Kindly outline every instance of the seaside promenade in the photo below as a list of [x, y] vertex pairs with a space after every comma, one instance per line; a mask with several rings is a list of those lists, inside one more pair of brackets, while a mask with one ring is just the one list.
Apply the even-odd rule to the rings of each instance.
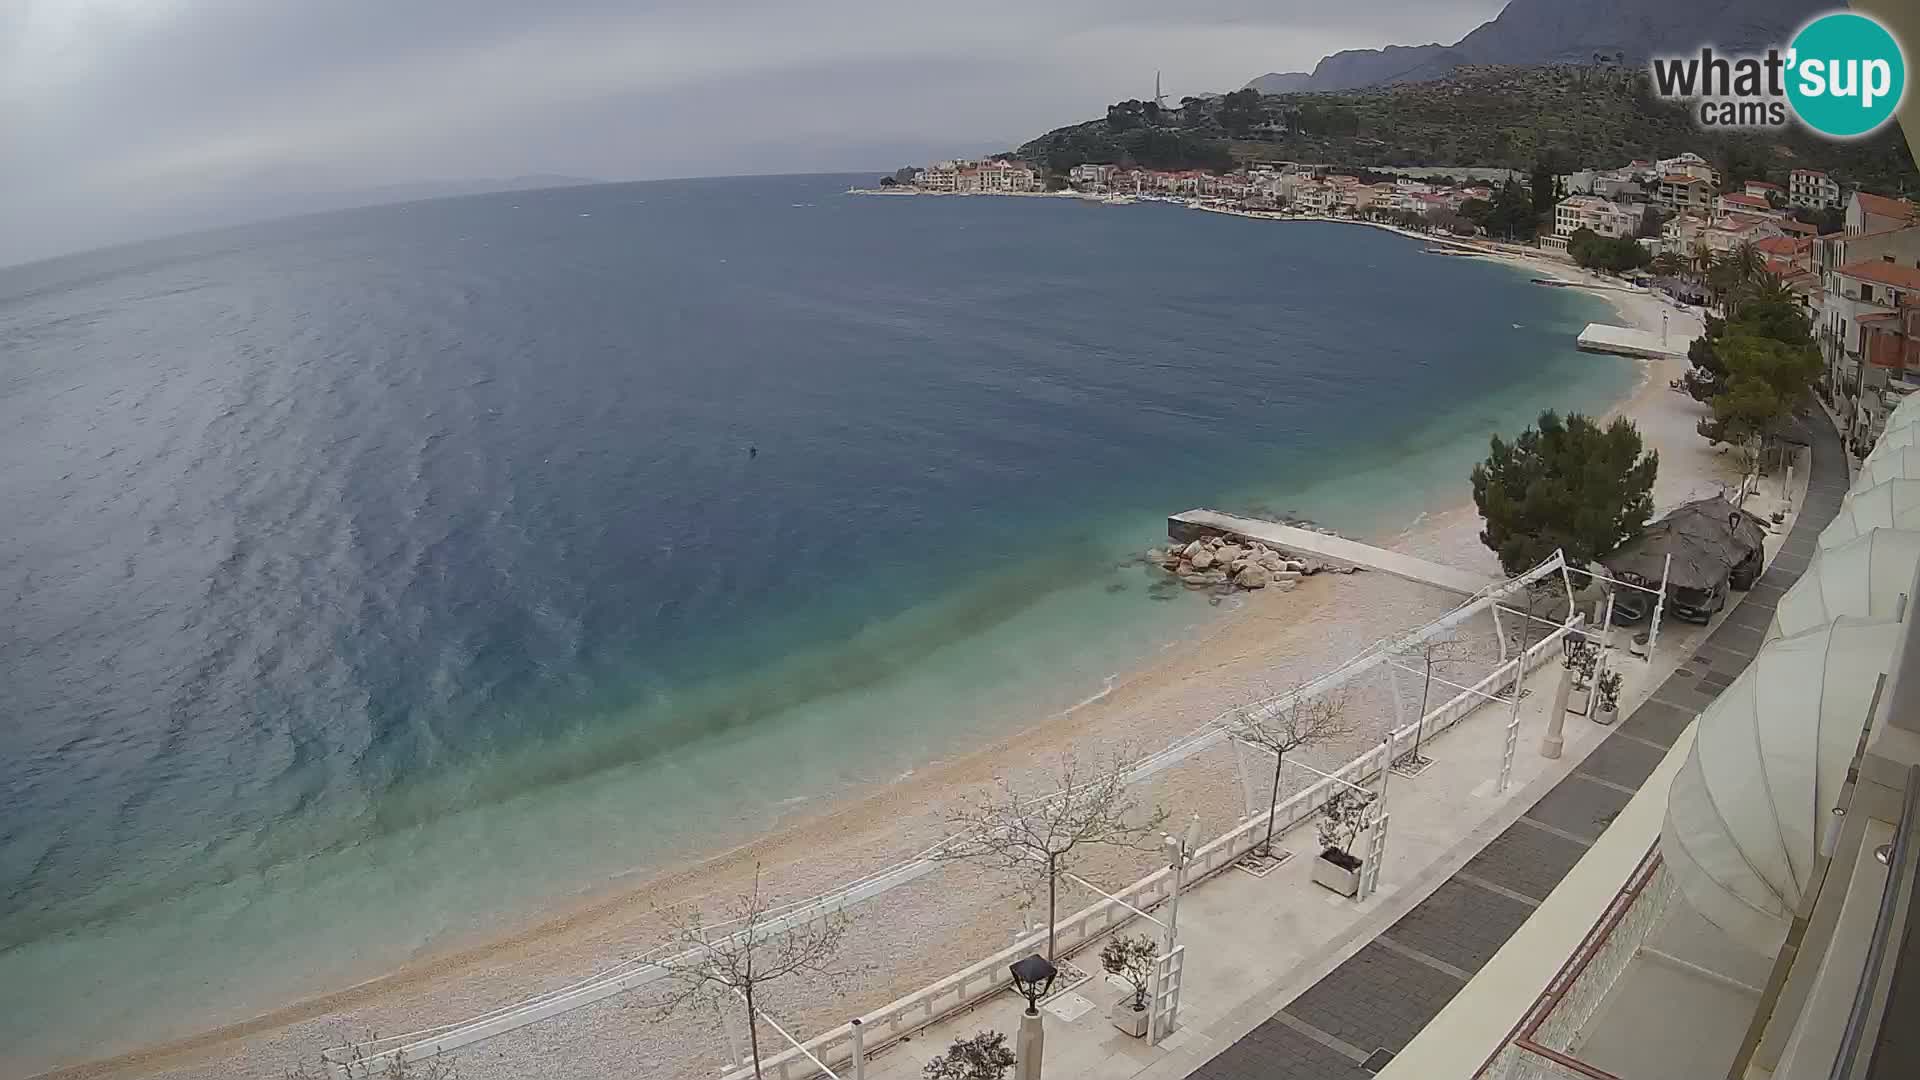
[[[1231, 868], [1191, 888], [1179, 909], [1179, 940], [1188, 950], [1179, 1027], [1156, 1046], [1120, 1033], [1106, 1017], [1124, 987], [1097, 976], [1047, 1001], [1045, 1068], [1049, 1077], [1235, 1080], [1363, 1080], [1386, 1068], [1526, 921], [1658, 766], [1702, 705], [1751, 661], [1776, 601], [1807, 567], [1816, 535], [1834, 516], [1847, 485], [1847, 464], [1831, 426], [1817, 425], [1810, 467], [1790, 502], [1796, 510], [1768, 541], [1769, 568], [1754, 588], [1703, 628], [1667, 621], [1654, 656], [1643, 661], [1615, 648], [1613, 661], [1625, 677], [1620, 723], [1607, 728], [1569, 715], [1562, 757], [1542, 757], [1539, 746], [1560, 665], [1547, 664], [1528, 677], [1520, 708], [1520, 736], [1511, 785], [1502, 793], [1496, 785], [1509, 709], [1483, 706], [1428, 743], [1433, 764], [1412, 777], [1393, 776], [1388, 797], [1392, 826], [1377, 894], [1358, 903], [1317, 887], [1308, 876], [1318, 846], [1311, 829], [1295, 829], [1278, 842], [1294, 856], [1264, 879]], [[987, 1028], [1013, 1032], [1023, 1004], [1009, 992], [994, 996], [871, 1057], [865, 1075], [888, 1080], [914, 1079], [952, 1040]], [[1089, 952], [1075, 965], [1098, 971]], [[1141, 922], [1126, 932], [1159, 931]]]

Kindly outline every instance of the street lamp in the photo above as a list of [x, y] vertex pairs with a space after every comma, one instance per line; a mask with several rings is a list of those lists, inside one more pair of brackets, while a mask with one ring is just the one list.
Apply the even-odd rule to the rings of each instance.
[[1009, 965], [1015, 989], [1027, 999], [1028, 1006], [1021, 1018], [1016, 1040], [1015, 1063], [1015, 1080], [1040, 1080], [1044, 1038], [1042, 1019], [1036, 1003], [1048, 993], [1057, 974], [1056, 967], [1040, 954], [1032, 954]]
[[1047, 994], [1058, 970], [1040, 954], [1031, 954], [1026, 957], [1009, 965], [1016, 991], [1028, 999], [1028, 1015], [1037, 1015], [1037, 1001]]

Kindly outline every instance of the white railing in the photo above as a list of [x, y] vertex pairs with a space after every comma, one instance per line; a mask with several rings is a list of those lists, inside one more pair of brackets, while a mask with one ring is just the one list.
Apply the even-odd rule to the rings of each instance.
[[[1009, 963], [1046, 945], [1044, 927], [999, 952], [859, 1018], [864, 1050], [869, 1057], [889, 1044], [916, 1033], [1010, 985]], [[1275, 831], [1284, 833], [1312, 818], [1331, 793], [1341, 786], [1366, 784], [1380, 777], [1381, 770], [1413, 746], [1417, 729], [1424, 726], [1423, 741], [1447, 730], [1514, 678], [1518, 658], [1500, 666], [1475, 685], [1429, 712], [1425, 717], [1394, 732], [1383, 743], [1278, 804]], [[1061, 920], [1054, 928], [1057, 954], [1065, 956], [1136, 917], [1122, 903], [1149, 911], [1170, 896], [1172, 872], [1163, 868]], [[842, 1024], [760, 1063], [763, 1075], [780, 1080], [803, 1080], [821, 1074], [809, 1055], [835, 1067], [852, 1059], [853, 1024]], [[1189, 865], [1188, 887], [1228, 868], [1259, 845], [1265, 837], [1267, 813], [1252, 816], [1198, 849]], [[1561, 655], [1561, 640], [1570, 628], [1562, 625], [1526, 649], [1528, 672]], [[725, 1074], [722, 1080], [745, 1080], [754, 1074], [750, 1065]]]
[[[655, 949], [568, 985], [469, 1018], [359, 1045], [326, 1049], [321, 1058], [339, 1078], [350, 1060], [374, 1066], [403, 1055], [415, 1059], [451, 1051], [665, 979], [666, 949]], [[1419, 628], [1378, 641], [1358, 655], [1296, 689], [1246, 707], [1268, 716], [1280, 714], [1298, 697], [1321, 694], [1353, 680], [1425, 640], [1447, 632], [1532, 585], [1565, 572], [1565, 561], [1558, 551], [1536, 567], [1509, 580], [1488, 585], [1445, 614]], [[1032, 947], [1024, 942], [872, 1014], [920, 1015], [914, 1026], [880, 1035], [882, 1025], [869, 1026], [864, 1034], [876, 1049], [1006, 985], [1003, 957]], [[947, 837], [919, 854], [832, 891], [778, 909], [756, 930], [772, 934], [850, 908], [935, 871], [942, 864], [931, 855], [956, 837]], [[1315, 812], [1337, 782], [1359, 784], [1380, 774], [1376, 748], [1284, 802], [1276, 815], [1276, 832], [1291, 828]], [[1129, 783], [1149, 777], [1227, 740], [1229, 719], [1242, 710], [1228, 710], [1165, 749], [1135, 763], [1126, 771]], [[1515, 676], [1511, 660], [1416, 722], [1424, 727], [1423, 740], [1449, 727]], [[1132, 917], [1113, 918], [1113, 902], [1104, 900], [1056, 926], [1056, 949], [1066, 952]], [[1201, 871], [1201, 877], [1224, 868], [1252, 848], [1254, 831], [1264, 832], [1267, 815], [1259, 813], [1203, 849], [1233, 850]], [[1527, 670], [1536, 669], [1569, 629], [1563, 624], [1527, 650]], [[1416, 741], [1412, 723], [1388, 736], [1385, 759], [1390, 762]], [[804, 1045], [818, 1054], [821, 1039], [845, 1045], [851, 1025], [843, 1025]], [[1144, 909], [1160, 901], [1164, 895], [1128, 891], [1115, 896]], [[1135, 883], [1130, 890], [1145, 890], [1162, 872]], [[797, 1050], [780, 1056], [805, 1059]]]

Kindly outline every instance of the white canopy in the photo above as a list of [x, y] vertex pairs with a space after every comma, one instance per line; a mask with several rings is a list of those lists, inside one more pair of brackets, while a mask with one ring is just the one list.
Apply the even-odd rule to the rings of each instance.
[[[1883, 455], [1877, 452], [1869, 456], [1861, 465], [1851, 490], [1860, 491], [1894, 479], [1920, 479], [1920, 446], [1906, 446], [1891, 449]], [[1915, 413], [1916, 419], [1920, 419], [1920, 413]]]
[[1886, 426], [1890, 429], [1901, 426], [1906, 426], [1920, 419], [1920, 393], [1908, 393], [1889, 415], [1888, 421]]
[[1889, 425], [1876, 442], [1869, 459], [1893, 451], [1920, 444], [1920, 424], [1915, 424], [1908, 418], [1899, 428]]
[[1920, 479], [1895, 479], [1849, 493], [1843, 500], [1840, 510], [1818, 538], [1817, 543], [1820, 548], [1833, 547], [1851, 540], [1875, 528], [1920, 529]]
[[1695, 911], [1739, 941], [1767, 956], [1776, 953], [1810, 881], [1822, 836], [1864, 727], [1877, 677], [1889, 669], [1900, 623], [1844, 619], [1830, 625], [1767, 643], [1750, 666], [1700, 716], [1693, 750], [1672, 783], [1660, 850], [1682, 896]]
[[1920, 565], [1920, 531], [1876, 528], [1834, 547], [1817, 549], [1802, 577], [1780, 597], [1766, 639], [1797, 635], [1842, 617], [1896, 618], [1901, 595], [1911, 591], [1916, 570]]

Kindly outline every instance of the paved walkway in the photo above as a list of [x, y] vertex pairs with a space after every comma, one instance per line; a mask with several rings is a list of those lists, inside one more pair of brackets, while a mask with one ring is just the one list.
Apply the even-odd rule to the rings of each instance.
[[1191, 1074], [1203, 1080], [1368, 1080], [1416, 1035], [1519, 928], [1620, 812], [1689, 724], [1754, 658], [1781, 594], [1808, 568], [1818, 533], [1833, 519], [1848, 488], [1848, 472], [1839, 438], [1830, 424], [1815, 422], [1809, 485], [1798, 518], [1766, 572], [1687, 661], [1678, 668], [1573, 771], [1424, 901], [1266, 1021]]
[[1495, 579], [1334, 535], [1208, 509], [1195, 509], [1169, 517], [1168, 536], [1185, 543], [1191, 533], [1224, 532], [1260, 541], [1288, 552], [1304, 554], [1377, 570], [1412, 581], [1470, 595], [1495, 583]]

